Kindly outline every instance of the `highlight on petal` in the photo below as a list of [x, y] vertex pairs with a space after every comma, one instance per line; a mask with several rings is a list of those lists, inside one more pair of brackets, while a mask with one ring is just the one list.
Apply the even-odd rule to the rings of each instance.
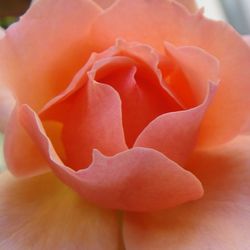
[[14, 108], [15, 104], [15, 100], [12, 94], [9, 89], [5, 86], [0, 84], [0, 131], [4, 131], [11, 114], [11, 113]]
[[203, 49], [217, 58], [220, 63], [220, 75], [221, 83], [217, 93], [206, 115], [201, 128], [200, 141], [200, 146], [210, 146], [219, 144], [228, 141], [237, 135], [242, 125], [248, 119], [249, 111], [245, 108], [250, 106], [249, 89], [250, 69], [250, 49], [240, 36], [228, 25], [222, 22], [214, 21], [204, 18], [200, 12], [192, 15], [178, 4], [163, 0], [156, 1], [132, 0], [119, 0], [112, 8], [108, 9], [96, 19], [91, 31], [92, 36], [91, 40], [95, 50], [99, 51], [110, 46], [118, 36], [130, 41], [139, 41], [150, 45], [160, 51], [164, 51], [164, 41], [167, 41], [177, 46], [195, 46]]
[[115, 1], [116, 0], [92, 0], [95, 2], [101, 7], [104, 9], [105, 9], [111, 6]]
[[105, 249], [116, 250], [121, 248], [122, 244], [120, 232], [120, 219], [115, 212], [98, 208], [90, 204], [77, 195], [64, 185], [52, 174], [48, 174], [31, 178], [24, 180], [16, 179], [7, 172], [0, 174], [0, 248], [3, 249], [98, 249]]
[[70, 81], [74, 75], [84, 64], [92, 51], [89, 47], [88, 33], [93, 21], [101, 11], [97, 5], [90, 1], [74, 0], [76, 1], [60, 0], [57, 1], [44, 0], [35, 2], [21, 18], [18, 22], [12, 25], [7, 29], [6, 34], [0, 42], [0, 58], [1, 56], [0, 69], [1, 79], [11, 87], [15, 95], [21, 103], [27, 103], [37, 110], [43, 106], [46, 102], [64, 89]]
[[250, 224], [249, 218], [250, 214], [250, 167], [250, 157], [249, 153], [250, 143], [250, 136], [242, 136], [227, 144], [208, 150], [201, 150], [196, 152], [193, 158], [190, 162], [190, 168], [201, 181], [204, 186], [205, 194], [202, 199], [173, 209], [169, 209], [160, 213], [128, 213], [124, 219], [124, 240], [126, 249], [135, 249], [139, 250], [152, 249], [165, 250], [166, 248], [180, 250], [185, 249], [189, 250], [198, 249], [218, 249], [222, 250], [233, 249], [247, 249], [250, 244], [249, 234]]
[[20, 112], [21, 120], [23, 125], [42, 152], [47, 159], [56, 175], [66, 184], [73, 188], [77, 192], [90, 201], [107, 208], [135, 211], [147, 211], [163, 209], [167, 207], [174, 206], [192, 200], [200, 198], [203, 193], [201, 185], [198, 179], [189, 172], [185, 170], [159, 152], [152, 149], [140, 148], [134, 148], [120, 153], [110, 157], [105, 156], [99, 152], [95, 150], [93, 155], [92, 164], [87, 168], [77, 171], [65, 166], [58, 156], [47, 136], [37, 115], [28, 106], [23, 106]]
[[20, 123], [18, 113], [18, 108], [16, 107], [12, 114], [8, 124], [5, 131], [4, 150], [5, 160], [7, 164], [9, 170], [16, 176], [22, 177], [26, 177], [41, 174], [50, 170], [48, 164], [43, 156], [39, 151], [37, 147], [32, 140]]

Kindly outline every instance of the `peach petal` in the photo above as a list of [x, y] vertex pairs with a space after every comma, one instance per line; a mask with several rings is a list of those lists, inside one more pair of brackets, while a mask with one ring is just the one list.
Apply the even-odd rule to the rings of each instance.
[[[168, 87], [179, 97], [184, 106], [193, 108], [182, 111], [167, 113], [158, 117], [147, 126], [138, 137], [134, 145], [137, 146], [153, 148], [163, 153], [168, 157], [181, 165], [183, 165], [192, 151], [197, 141], [197, 137], [199, 133], [200, 124], [209, 105], [217, 89], [216, 83], [218, 82], [218, 64], [217, 60], [200, 49], [191, 47], [185, 47], [175, 48], [170, 44], [166, 44], [167, 56], [172, 58], [170, 59], [175, 61], [168, 64], [168, 70], [171, 66], [173, 68], [169, 74], [169, 71], [166, 79]], [[175, 81], [174, 77], [176, 78], [183, 72], [187, 81]], [[189, 92], [187, 98], [185, 92]]]
[[210, 84], [208, 91], [207, 96], [203, 102], [198, 106], [194, 108], [182, 111], [168, 113], [162, 115], [158, 117], [149, 124], [142, 132], [138, 137], [134, 145], [136, 147], [147, 147], [152, 148], [161, 152], [169, 158], [174, 161], [183, 166], [186, 162], [190, 155], [196, 144], [199, 133], [200, 124], [203, 117], [212, 99], [217, 88], [214, 84]]
[[134, 249], [138, 250], [151, 249], [163, 250], [168, 249], [182, 250], [205, 249], [216, 249], [220, 250], [237, 249], [248, 249], [250, 242], [249, 236], [250, 224], [249, 218], [250, 214], [250, 157], [249, 153], [250, 143], [250, 137], [239, 137], [229, 144], [208, 150], [197, 151], [190, 163], [192, 170], [199, 178], [204, 186], [205, 194], [202, 199], [173, 209], [169, 209], [160, 213], [128, 213], [124, 220], [124, 240], [126, 249]]
[[110, 157], [105, 156], [100, 152], [94, 149], [93, 156], [93, 162], [88, 168], [77, 171], [71, 169], [64, 165], [56, 153], [50, 141], [46, 135], [38, 116], [28, 107], [25, 104], [20, 111], [22, 123], [47, 159], [56, 175], [66, 184], [73, 188], [77, 192], [87, 199], [101, 206], [116, 209], [139, 211], [148, 211], [161, 209], [179, 204], [188, 201], [200, 198], [203, 193], [201, 185], [199, 181], [196, 177], [173, 162], [160, 153], [152, 149], [142, 148], [134, 148]]
[[7, 172], [0, 174], [0, 249], [13, 249], [17, 250], [32, 249], [103, 249], [116, 250], [122, 248], [122, 242], [120, 232], [120, 219], [117, 213], [109, 210], [100, 209], [90, 204], [81, 198], [64, 185], [52, 174], [48, 174], [31, 178], [24, 180], [16, 179]]
[[90, 1], [84, 1], [78, 0], [72, 1], [62, 0], [56, 1], [45, 0], [34, 3], [18, 22], [10, 26], [4, 37], [0, 42], [0, 52], [1, 60], [0, 64], [1, 74], [5, 83], [8, 83], [21, 103], [27, 103], [37, 110], [49, 100], [64, 89], [81, 66], [85, 63], [91, 52], [88, 44], [89, 40], [87, 39], [90, 27], [93, 21], [101, 11], [99, 7]]
[[115, 1], [116, 0], [92, 0], [95, 2], [101, 7], [104, 9], [105, 9], [111, 6]]
[[60, 114], [59, 118], [55, 116], [51, 119], [62, 121], [63, 126], [62, 135], [62, 140], [65, 150], [67, 165], [75, 169], [81, 169], [87, 166], [91, 163], [92, 152], [93, 148], [96, 148], [104, 153], [108, 155], [112, 155], [127, 149], [127, 146], [125, 141], [122, 123], [121, 104], [119, 95], [113, 88], [105, 84], [90, 81], [72, 95], [65, 100], [65, 103], [61, 103], [53, 107], [53, 112]]
[[13, 111], [15, 104], [15, 100], [12, 94], [8, 88], [3, 85], [0, 84], [0, 131], [4, 131], [10, 117], [12, 111]]
[[243, 124], [249, 116], [249, 111], [245, 108], [250, 106], [249, 89], [250, 69], [250, 49], [240, 36], [229, 26], [222, 22], [214, 21], [204, 18], [200, 12], [192, 15], [179, 5], [173, 2], [169, 2], [164, 0], [157, 1], [129, 0], [120, 0], [114, 5], [105, 11], [95, 22], [92, 28], [91, 37], [93, 44], [95, 50], [102, 50], [112, 45], [117, 37], [121, 37], [129, 41], [138, 41], [149, 44], [162, 52], [164, 40], [178, 46], [198, 46], [214, 56], [219, 60], [221, 68], [220, 73], [221, 85], [207, 114], [203, 122], [201, 129], [200, 141], [199, 142], [201, 146], [210, 146], [225, 142], [231, 139], [237, 134]]
[[15, 176], [24, 177], [32, 176], [41, 174], [45, 172], [49, 171], [48, 164], [32, 140], [24, 129], [20, 124], [17, 109], [16, 107], [11, 116], [5, 132], [4, 149], [4, 153], [6, 162], [9, 169]]

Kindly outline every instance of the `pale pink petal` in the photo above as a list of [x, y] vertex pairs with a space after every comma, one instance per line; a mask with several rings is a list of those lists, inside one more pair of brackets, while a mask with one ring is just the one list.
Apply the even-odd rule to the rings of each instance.
[[38, 117], [31, 109], [24, 105], [20, 111], [21, 121], [41, 151], [47, 159], [56, 175], [66, 184], [70, 186], [77, 192], [87, 199], [101, 206], [116, 209], [139, 211], [149, 211], [174, 206], [181, 203], [200, 198], [203, 194], [201, 185], [194, 175], [180, 167], [174, 162], [165, 157], [163, 154], [152, 149], [140, 148], [135, 148], [122, 152], [111, 157], [104, 156], [101, 152], [94, 150], [93, 155], [93, 162], [88, 168], [76, 171], [64, 165], [56, 153], [51, 143], [46, 134]]
[[0, 27], [0, 39], [2, 39], [5, 35], [5, 30]]
[[147, 213], [143, 214], [135, 213], [130, 213], [125, 217], [124, 226], [124, 240], [126, 249], [134, 249], [138, 250], [151, 249], [163, 250], [168, 249], [182, 250], [207, 249], [225, 250], [232, 249], [248, 249], [250, 245], [249, 231], [250, 229], [250, 156], [249, 152], [250, 144], [250, 137], [239, 137], [228, 145], [205, 151], [196, 152], [194, 159], [190, 162], [190, 166], [204, 185], [205, 194], [202, 199], [173, 209], [169, 209], [161, 213]]
[[2, 131], [2, 133], [5, 129], [9, 119], [12, 111], [15, 105], [15, 100], [12, 94], [8, 88], [0, 83], [0, 131]]
[[243, 38], [245, 42], [249, 45], [250, 45], [250, 35], [244, 35]]
[[[190, 12], [194, 12], [197, 11], [198, 8], [195, 0], [174, 0], [177, 2], [185, 6]], [[170, 1], [172, 0], [168, 0]]]
[[95, 2], [104, 9], [105, 9], [111, 6], [115, 1], [116, 0], [92, 0]]
[[48, 174], [23, 180], [18, 180], [13, 177], [7, 172], [0, 174], [0, 249], [13, 249], [17, 250], [34, 249], [38, 250], [51, 249], [79, 249], [100, 250], [104, 249], [111, 250], [116, 250], [122, 248], [122, 242], [120, 232], [120, 220], [119, 215], [112, 211], [98, 208], [88, 203], [64, 185], [52, 174]]
[[173, 2], [169, 2], [164, 0], [157, 1], [129, 0], [121, 0], [105, 11], [97, 20], [92, 28], [92, 40], [95, 50], [102, 50], [112, 45], [117, 37], [121, 37], [129, 41], [138, 41], [149, 44], [162, 52], [164, 48], [164, 41], [167, 41], [178, 46], [188, 45], [199, 47], [218, 58], [221, 66], [220, 77], [221, 81], [221, 85], [209, 110], [202, 125], [200, 141], [200, 145], [210, 145], [220, 143], [227, 141], [236, 135], [249, 115], [249, 111], [246, 107], [250, 107], [249, 89], [250, 69], [250, 49], [240, 36], [229, 26], [222, 22], [208, 20], [199, 13], [192, 15], [179, 5]]
[[48, 164], [42, 155], [39, 151], [37, 147], [24, 129], [20, 124], [17, 109], [15, 109], [12, 114], [9, 122], [7, 125], [5, 133], [4, 148], [5, 159], [9, 169], [14, 175], [23, 177], [24, 176], [28, 176], [37, 175], [45, 172], [49, 170]]
[[0, 52], [1, 60], [0, 65], [1, 79], [13, 89], [17, 97], [21, 103], [27, 103], [36, 109], [41, 108], [49, 99], [53, 97], [65, 88], [78, 70], [86, 61], [90, 55], [91, 51], [88, 45], [89, 41], [88, 38], [89, 29], [93, 21], [101, 11], [99, 7], [90, 1], [74, 0], [76, 1], [60, 0], [57, 1], [44, 0], [35, 2], [18, 22], [14, 24], [6, 31], [6, 35], [0, 42]]

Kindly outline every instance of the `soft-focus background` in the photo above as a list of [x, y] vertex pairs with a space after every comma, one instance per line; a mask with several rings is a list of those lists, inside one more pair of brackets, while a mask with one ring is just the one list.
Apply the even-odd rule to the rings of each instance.
[[[250, 34], [250, 0], [197, 0], [199, 7], [204, 7], [205, 11], [205, 15], [210, 18], [217, 20], [223, 20], [233, 25], [235, 29], [242, 34]], [[18, 20], [18, 17], [24, 13], [30, 4], [31, 0], [0, 0], [0, 24], [3, 28], [7, 28], [10, 24]], [[0, 171], [5, 167], [2, 150], [3, 135], [0, 132]], [[68, 1], [74, 1], [70, 0]]]

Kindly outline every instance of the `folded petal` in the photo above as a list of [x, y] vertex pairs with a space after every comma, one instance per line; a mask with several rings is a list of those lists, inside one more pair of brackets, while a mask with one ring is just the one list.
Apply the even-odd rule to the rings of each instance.
[[[50, 116], [50, 120], [55, 121], [59, 120], [63, 125], [62, 134], [61, 134], [66, 156], [66, 164], [71, 167], [77, 170], [88, 166], [91, 162], [93, 148], [96, 148], [104, 153], [108, 155], [112, 155], [127, 149], [123, 131], [120, 98], [117, 92], [111, 87], [105, 84], [101, 84], [93, 81], [86, 84], [72, 95], [66, 99], [64, 103], [57, 103], [50, 108], [57, 114], [53, 117]], [[42, 114], [46, 117], [46, 112]], [[56, 116], [60, 113], [60, 117]], [[52, 112], [51, 110], [47, 112]]]
[[0, 83], [0, 131], [4, 131], [10, 117], [12, 111], [15, 105], [15, 100], [9, 89]]
[[148, 147], [153, 148], [163, 153], [171, 159], [182, 165], [186, 162], [191, 152], [196, 144], [202, 119], [208, 108], [217, 89], [217, 86], [211, 82], [218, 83], [218, 64], [215, 59], [200, 49], [191, 47], [175, 48], [172, 45], [168, 44], [166, 45], [168, 56], [173, 57], [174, 62], [170, 63], [168, 68], [172, 66], [172, 70], [165, 75], [167, 84], [173, 93], [179, 97], [184, 106], [189, 107], [188, 109], [181, 111], [167, 113], [159, 116], [146, 127], [144, 129], [137, 139], [134, 145], [141, 147]]
[[8, 124], [5, 131], [4, 150], [5, 160], [9, 169], [15, 176], [24, 177], [36, 175], [49, 171], [48, 164], [41, 153], [39, 151], [34, 143], [25, 130], [20, 124], [18, 113], [16, 108], [12, 114]]
[[86, 202], [66, 187], [52, 174], [48, 174], [23, 180], [18, 180], [13, 177], [7, 172], [0, 174], [0, 249], [14, 249], [18, 250], [29, 249], [106, 249], [115, 250], [121, 248], [120, 229], [120, 225], [119, 218], [115, 212], [98, 208]]
[[181, 203], [200, 198], [203, 194], [201, 185], [194, 175], [180, 167], [174, 162], [165, 157], [164, 155], [152, 149], [140, 148], [134, 148], [109, 157], [103, 155], [100, 151], [94, 150], [92, 162], [88, 168], [76, 171], [64, 165], [58, 156], [47, 136], [37, 115], [27, 106], [23, 106], [20, 112], [22, 123], [47, 159], [56, 175], [65, 183], [70, 186], [77, 192], [87, 199], [104, 207], [115, 209], [138, 211], [149, 211], [174, 206]]
[[95, 50], [102, 50], [114, 43], [116, 37], [121, 37], [129, 41], [139, 41], [143, 43], [148, 43], [158, 50], [163, 51], [164, 47], [164, 41], [167, 41], [178, 46], [188, 45], [200, 47], [209, 53], [218, 58], [221, 66], [220, 75], [221, 85], [209, 110], [205, 118], [201, 128], [200, 145], [213, 145], [225, 142], [237, 135], [242, 125], [249, 116], [249, 111], [246, 107], [250, 106], [249, 90], [250, 86], [249, 82], [250, 74], [250, 49], [240, 36], [229, 26], [226, 23], [209, 20], [203, 17], [201, 13], [191, 15], [186, 10], [176, 3], [163, 0], [158, 1], [128, 0], [120, 0], [114, 5], [108, 9], [96, 20], [92, 30], [92, 40]]
[[73, 1], [62, 0], [56, 1], [45, 0], [43, 1], [37, 1], [21, 18], [18, 22], [12, 25], [6, 32], [6, 34], [0, 42], [0, 49], [1, 63], [0, 61], [1, 77], [13, 90], [21, 103], [27, 103], [37, 110], [50, 99], [64, 89], [81, 66], [85, 63], [91, 52], [88, 45], [88, 32], [93, 21], [100, 12], [100, 8], [95, 4], [90, 1], [83, 1], [79, 0]]
[[190, 163], [190, 167], [204, 185], [205, 193], [203, 198], [190, 204], [186, 204], [177, 208], [167, 210], [161, 213], [146, 213], [142, 214], [136, 213], [128, 213], [124, 220], [124, 240], [126, 249], [135, 249], [139, 250], [146, 249], [174, 249], [178, 250], [209, 249], [223, 250], [232, 249], [248, 249], [250, 242], [249, 236], [250, 224], [249, 218], [250, 214], [250, 158], [249, 153], [250, 141], [250, 137], [239, 137], [229, 144], [225, 146], [218, 147], [208, 150], [203, 150], [197, 151]]

